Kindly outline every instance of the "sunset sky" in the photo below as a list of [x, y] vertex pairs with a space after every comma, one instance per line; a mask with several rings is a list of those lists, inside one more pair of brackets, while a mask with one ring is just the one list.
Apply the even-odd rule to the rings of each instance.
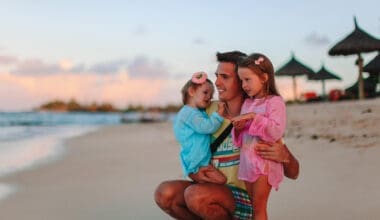
[[[60, 1], [34, 0], [1, 1], [0, 18], [0, 111], [16, 111], [29, 110], [49, 100], [60, 99], [66, 101], [75, 97], [80, 103], [109, 102], [122, 109], [129, 104], [162, 105], [173, 103], [178, 104], [181, 100], [179, 90], [192, 73], [200, 70], [208, 72], [213, 81], [216, 64], [215, 53], [220, 51], [240, 50], [247, 53], [258, 52], [266, 54], [277, 68], [289, 60], [292, 50], [298, 59], [316, 71], [320, 69], [321, 63], [344, 80], [327, 82], [327, 89], [335, 88], [342, 89], [353, 84], [357, 78], [357, 68], [354, 64], [356, 56], [328, 57], [328, 51], [331, 47], [354, 29], [353, 16], [357, 15], [358, 25], [375, 37], [380, 38], [380, 4], [378, 0], [370, 0], [356, 1], [352, 0], [288, 1], [227, 1], [223, 0], [161, 1], [95, 1], [70, 0]], [[298, 80], [299, 92], [314, 91], [321, 93], [321, 83], [307, 81], [302, 77]], [[276, 83], [281, 93], [286, 99], [292, 98], [291, 81], [287, 78], [279, 78]], [[377, 54], [375, 52], [364, 55], [365, 64]]]

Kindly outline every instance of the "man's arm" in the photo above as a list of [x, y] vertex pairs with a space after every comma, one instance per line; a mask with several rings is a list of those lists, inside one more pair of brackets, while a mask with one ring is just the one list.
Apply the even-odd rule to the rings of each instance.
[[291, 179], [297, 179], [299, 174], [299, 162], [289, 150], [285, 144], [284, 144], [282, 148], [283, 148], [285, 154], [287, 154], [287, 162], [283, 162], [285, 176]]
[[289, 150], [286, 145], [279, 142], [272, 144], [262, 142], [258, 142], [255, 147], [257, 152], [262, 158], [272, 160], [274, 161], [283, 163], [285, 176], [291, 179], [297, 179], [297, 178], [299, 174], [299, 162]]

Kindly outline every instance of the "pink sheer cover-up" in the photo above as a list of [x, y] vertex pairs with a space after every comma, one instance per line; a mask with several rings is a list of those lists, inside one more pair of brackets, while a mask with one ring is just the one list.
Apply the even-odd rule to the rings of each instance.
[[282, 163], [278, 163], [273, 161], [264, 159], [259, 156], [254, 149], [254, 145], [260, 140], [273, 143], [280, 139], [284, 133], [286, 125], [286, 112], [284, 100], [279, 96], [267, 96], [269, 97], [257, 99], [246, 99], [242, 106], [241, 113], [242, 114], [253, 112], [257, 114], [254, 119], [247, 122], [245, 128], [238, 133], [233, 127], [232, 131], [233, 143], [241, 148], [238, 178], [250, 182], [254, 182], [262, 175], [268, 175], [268, 183], [277, 191], [284, 175]]

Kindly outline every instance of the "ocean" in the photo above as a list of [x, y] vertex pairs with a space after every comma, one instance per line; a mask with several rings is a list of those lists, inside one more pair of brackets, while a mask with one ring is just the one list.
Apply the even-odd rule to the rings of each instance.
[[[9, 174], [30, 168], [56, 159], [64, 155], [63, 140], [69, 138], [82, 135], [95, 130], [101, 126], [108, 125], [116, 125], [121, 123], [122, 118], [126, 118], [137, 121], [139, 116], [138, 113], [64, 113], [42, 112], [0, 112], [0, 177]], [[16, 190], [15, 186], [5, 184], [0, 181], [0, 199], [4, 198]]]

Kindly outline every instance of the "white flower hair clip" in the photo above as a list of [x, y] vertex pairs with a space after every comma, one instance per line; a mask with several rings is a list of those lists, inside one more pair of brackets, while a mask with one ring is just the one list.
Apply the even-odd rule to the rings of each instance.
[[264, 58], [260, 56], [257, 60], [256, 60], [253, 62], [257, 65], [260, 65], [264, 60]]

